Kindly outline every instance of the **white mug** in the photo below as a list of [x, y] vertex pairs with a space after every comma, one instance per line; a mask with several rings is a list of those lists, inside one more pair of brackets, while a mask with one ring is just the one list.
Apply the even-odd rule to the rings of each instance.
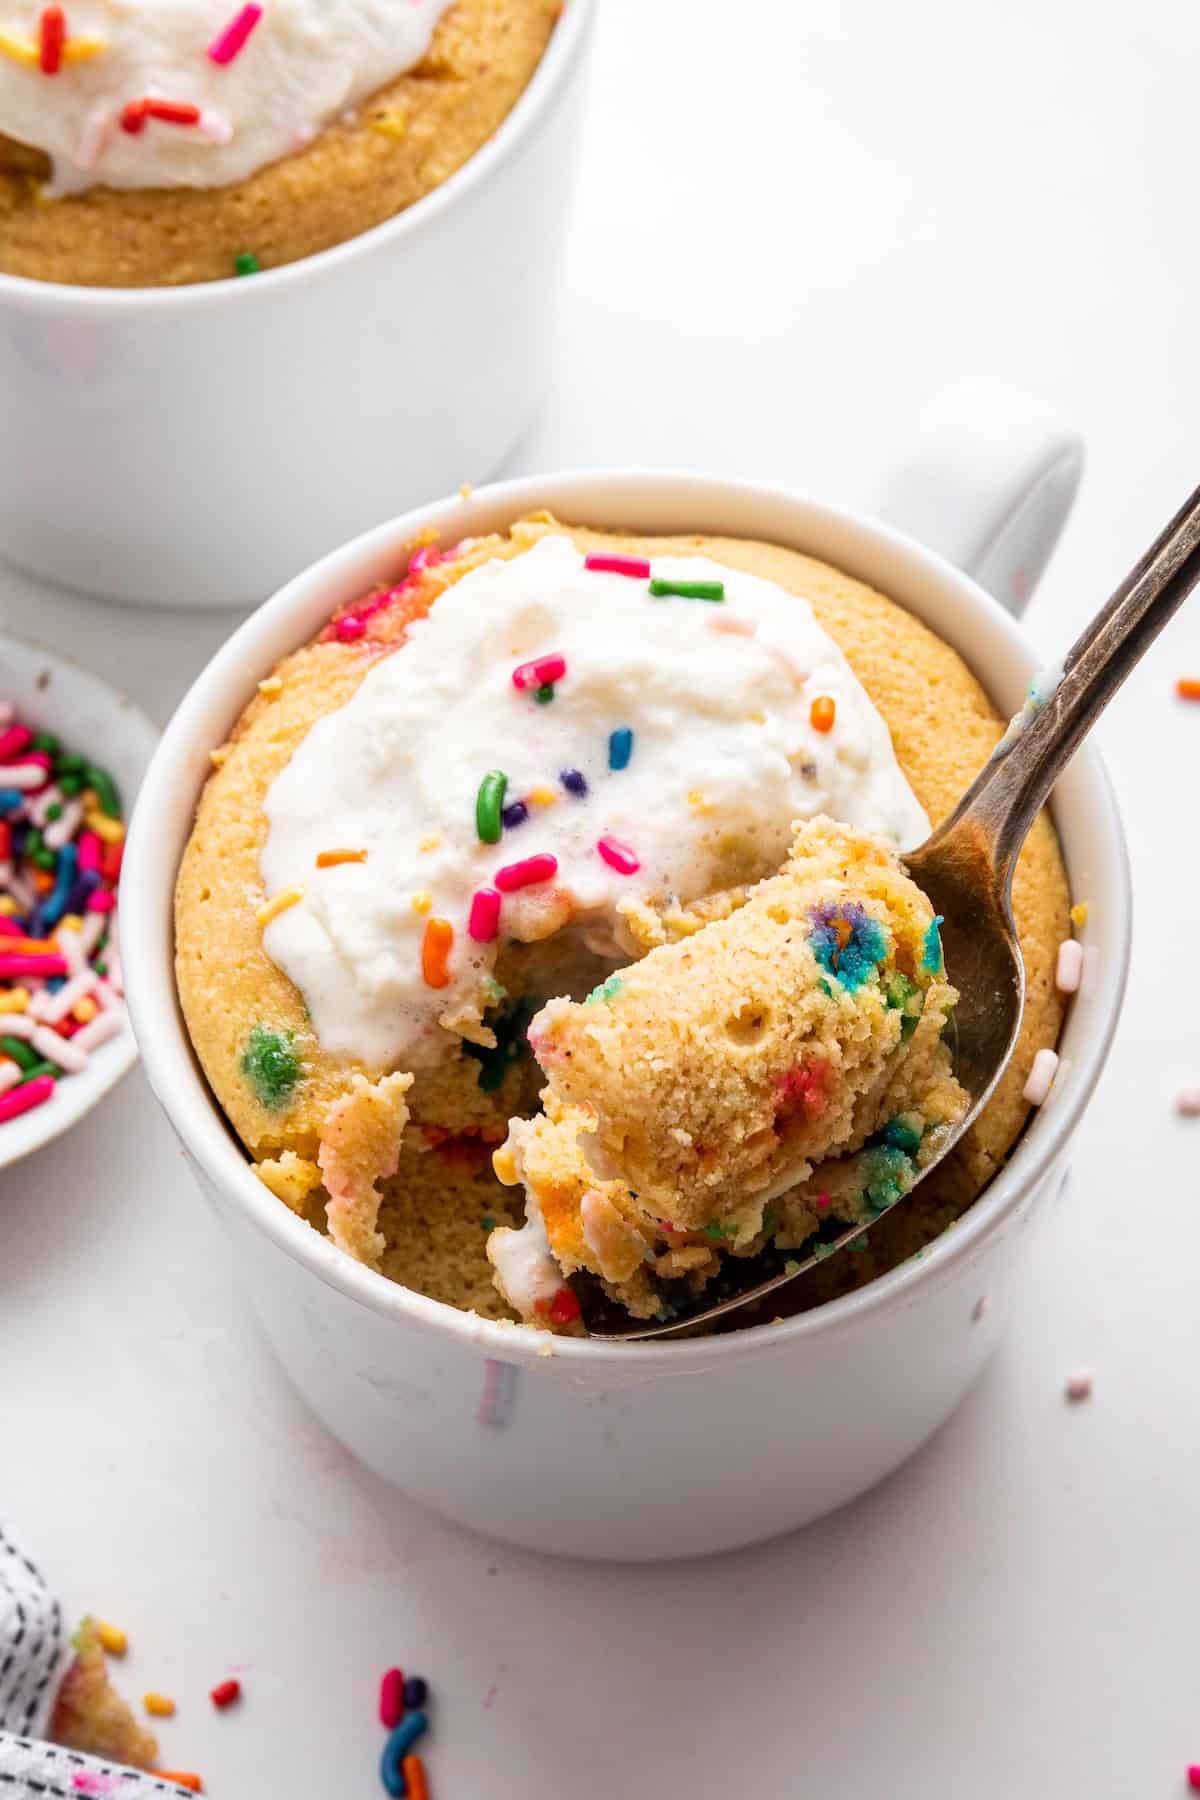
[[541, 396], [594, 0], [570, 0], [525, 93], [491, 140], [443, 185], [391, 221], [311, 258], [253, 276], [178, 288], [124, 290], [74, 287], [0, 275], [0, 555], [50, 580], [100, 596], [158, 606], [247, 607], [315, 558], [382, 517], [491, 473], [518, 439]]
[[[627, 1345], [558, 1338], [466, 1314], [393, 1284], [349, 1259], [280, 1204], [256, 1179], [199, 1072], [180, 1016], [173, 975], [172, 886], [212, 747], [220, 743], [274, 660], [311, 638], [336, 607], [398, 573], [402, 545], [426, 526], [458, 535], [499, 530], [533, 508], [548, 507], [567, 520], [644, 532], [706, 532], [764, 538], [824, 558], [895, 597], [955, 647], [981, 675], [1002, 710], [1020, 706], [1036, 662], [1012, 617], [961, 570], [889, 526], [783, 492], [678, 474], [586, 474], [518, 480], [420, 510], [369, 533], [292, 582], [242, 626], [195, 683], [166, 732], [141, 792], [124, 863], [122, 922], [129, 1001], [148, 1076], [185, 1147], [206, 1198], [233, 1239], [250, 1300], [285, 1369], [327, 1427], [380, 1476], [460, 1523], [525, 1546], [599, 1558], [660, 1558], [718, 1551], [785, 1531], [849, 1499], [899, 1465], [943, 1422], [982, 1368], [1008, 1318], [1031, 1233], [1023, 1228], [1061, 1184], [1068, 1145], [1107, 1055], [1125, 984], [1130, 908], [1123, 834], [1097, 753], [1086, 745], [1059, 784], [1053, 807], [1076, 898], [1091, 900], [1089, 976], [1065, 1024], [1058, 1080], [1005, 1167], [963, 1219], [923, 1254], [852, 1295], [786, 1321], [702, 1340]], [[1029, 589], [1078, 478], [1078, 444], [1017, 410], [1025, 425], [990, 438], [981, 418], [956, 414], [965, 437], [936, 421], [912, 475], [892, 490], [892, 507], [919, 495], [927, 526], [987, 554], [1007, 594]]]

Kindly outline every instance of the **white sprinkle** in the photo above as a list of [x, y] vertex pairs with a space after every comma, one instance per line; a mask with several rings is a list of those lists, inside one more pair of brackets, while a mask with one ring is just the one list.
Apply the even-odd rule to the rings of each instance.
[[19, 1013], [14, 1012], [0, 1015], [0, 1023], [2, 1027], [0, 1034], [25, 1040], [31, 1039], [36, 1028], [36, 1023], [27, 1012]]
[[102, 1011], [72, 1037], [71, 1044], [89, 1052], [120, 1033], [124, 1028], [126, 1016], [123, 1007], [115, 1007], [110, 1010]]
[[228, 117], [215, 109], [203, 108], [196, 128], [200, 136], [211, 142], [218, 144], [227, 144], [233, 140], [233, 126]]
[[34, 1018], [47, 1025], [56, 1025], [70, 1013], [78, 1002], [93, 991], [98, 984], [99, 978], [90, 968], [83, 968], [54, 993], [44, 990], [32, 996], [28, 1011]]
[[1200, 1086], [1193, 1085], [1183, 1087], [1177, 1092], [1175, 1103], [1177, 1111], [1182, 1115], [1187, 1117], [1200, 1116]]
[[47, 770], [39, 763], [22, 763], [0, 767], [0, 787], [25, 791], [44, 786], [48, 780]]
[[1059, 991], [1065, 994], [1073, 994], [1079, 989], [1083, 966], [1083, 947], [1076, 939], [1067, 939], [1060, 944], [1056, 970], [1056, 985]]
[[1064, 1390], [1066, 1399], [1074, 1405], [1090, 1398], [1093, 1387], [1093, 1375], [1087, 1371], [1079, 1371], [1070, 1375], [1066, 1381]]
[[23, 1077], [23, 1071], [16, 1061], [0, 1062], [0, 1095], [17, 1085]]
[[1039, 1106], [1045, 1101], [1050, 1091], [1059, 1063], [1058, 1054], [1052, 1050], [1044, 1048], [1037, 1052], [1027, 1081], [1023, 1091], [1023, 1097], [1030, 1105]]
[[79, 1073], [86, 1067], [88, 1059], [86, 1048], [80, 1048], [49, 1028], [37, 1027], [29, 1035], [30, 1044], [44, 1059], [53, 1063], [67, 1073]]
[[44, 845], [49, 849], [57, 851], [73, 838], [83, 819], [84, 810], [81, 802], [75, 800], [63, 802], [62, 816], [46, 825], [43, 834]]

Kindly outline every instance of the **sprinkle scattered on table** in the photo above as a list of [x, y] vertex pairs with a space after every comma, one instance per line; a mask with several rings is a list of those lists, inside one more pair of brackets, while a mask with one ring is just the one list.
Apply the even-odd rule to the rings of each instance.
[[1074, 1405], [1090, 1399], [1093, 1389], [1093, 1375], [1087, 1371], [1077, 1371], [1069, 1376], [1066, 1381], [1064, 1391], [1066, 1399]]
[[1176, 690], [1178, 697], [1185, 700], [1192, 701], [1200, 700], [1200, 679], [1181, 677], [1176, 681]]
[[155, 1717], [172, 1717], [176, 1711], [176, 1704], [173, 1698], [156, 1691], [151, 1691], [144, 1694], [143, 1703], [146, 1712]]
[[428, 1800], [428, 1786], [424, 1763], [412, 1748], [427, 1732], [429, 1721], [425, 1710], [429, 1697], [428, 1683], [420, 1675], [405, 1677], [399, 1667], [385, 1670], [380, 1682], [379, 1697], [379, 1719], [389, 1734], [381, 1757], [380, 1775], [384, 1790], [395, 1800]]
[[217, 1684], [210, 1692], [210, 1699], [215, 1707], [222, 1710], [234, 1704], [241, 1698], [241, 1685], [239, 1680], [235, 1678], [228, 1678]]
[[1189, 1117], [1200, 1116], [1200, 1085], [1190, 1085], [1180, 1088], [1177, 1093], [1175, 1101], [1176, 1109], [1181, 1115]]

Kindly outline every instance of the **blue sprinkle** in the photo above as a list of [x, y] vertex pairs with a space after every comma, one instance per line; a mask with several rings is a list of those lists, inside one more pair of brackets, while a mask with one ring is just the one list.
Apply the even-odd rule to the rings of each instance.
[[385, 1791], [396, 1800], [401, 1800], [407, 1791], [401, 1764], [404, 1757], [428, 1728], [428, 1719], [424, 1712], [416, 1711], [408, 1714], [389, 1736], [381, 1758], [380, 1775]]
[[67, 843], [58, 852], [55, 874], [55, 884], [50, 894], [42, 903], [41, 909], [43, 929], [53, 928], [66, 912], [69, 898], [75, 882], [78, 853], [77, 844]]
[[611, 771], [621, 771], [627, 767], [631, 759], [634, 735], [631, 728], [622, 727], [613, 731], [609, 736], [608, 751], [608, 764]]
[[0, 788], [0, 811], [7, 812], [19, 810], [24, 805], [25, 795], [21, 790], [10, 788]]
[[423, 1708], [428, 1697], [428, 1685], [425, 1679], [419, 1676], [411, 1676], [405, 1680], [403, 1688], [403, 1700], [406, 1709], [411, 1711]]
[[936, 975], [941, 973], [943, 968], [943, 953], [939, 928], [944, 919], [944, 915], [936, 915], [932, 920], [924, 935], [922, 963], [922, 969]]
[[567, 792], [577, 797], [586, 797], [588, 790], [586, 778], [580, 770], [572, 768], [560, 771], [559, 779], [562, 785]]
[[813, 924], [810, 940], [817, 962], [828, 974], [835, 977], [847, 992], [854, 993], [867, 981], [887, 955], [887, 938], [882, 926], [856, 901], [843, 905], [826, 901], [810, 912]]
[[502, 808], [501, 816], [503, 825], [506, 829], [511, 830], [524, 823], [528, 819], [529, 811], [527, 804], [523, 801], [518, 800]]

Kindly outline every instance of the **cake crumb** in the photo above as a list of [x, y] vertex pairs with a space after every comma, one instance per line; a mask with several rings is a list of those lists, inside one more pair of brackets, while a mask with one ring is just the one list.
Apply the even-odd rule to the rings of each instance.
[[1071, 921], [1077, 928], [1081, 928], [1087, 923], [1089, 916], [1089, 903], [1077, 903], [1071, 907], [1070, 912]]
[[1091, 1397], [1093, 1386], [1093, 1375], [1087, 1371], [1077, 1371], [1069, 1376], [1066, 1381], [1064, 1391], [1066, 1399], [1073, 1404], [1081, 1403]]

